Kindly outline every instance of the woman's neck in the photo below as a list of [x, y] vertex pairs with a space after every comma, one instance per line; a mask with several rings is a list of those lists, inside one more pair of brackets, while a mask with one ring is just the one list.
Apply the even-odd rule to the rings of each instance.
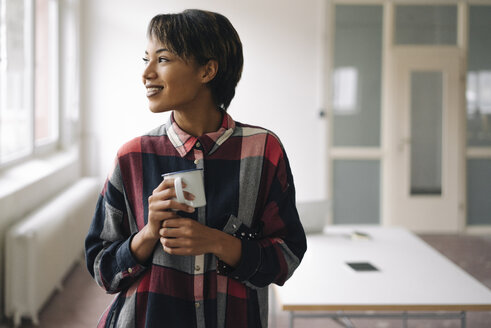
[[213, 105], [184, 111], [180, 110], [174, 110], [174, 119], [181, 129], [193, 136], [198, 137], [208, 133], [214, 132], [219, 129], [223, 119], [221, 111], [217, 109], [217, 107]]

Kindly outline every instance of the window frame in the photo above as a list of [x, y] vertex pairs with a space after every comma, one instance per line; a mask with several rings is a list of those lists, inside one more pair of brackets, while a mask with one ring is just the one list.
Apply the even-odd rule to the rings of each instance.
[[[63, 141], [62, 124], [63, 120], [62, 99], [61, 76], [63, 69], [61, 57], [62, 41], [62, 27], [61, 20], [62, 0], [48, 0], [48, 5], [54, 14], [47, 27], [51, 37], [53, 37], [53, 43], [46, 45], [53, 51], [50, 60], [49, 74], [53, 74], [53, 79], [50, 77], [49, 95], [53, 102], [50, 106], [54, 106], [52, 113], [56, 115], [55, 123], [56, 135], [54, 139], [47, 142], [42, 142], [36, 141], [36, 110], [35, 106], [36, 78], [35, 72], [36, 68], [35, 64], [36, 56], [36, 0], [24, 0], [24, 7], [25, 28], [28, 32], [24, 34], [26, 47], [25, 53], [29, 54], [25, 62], [26, 66], [25, 76], [27, 80], [25, 92], [28, 98], [27, 104], [31, 119], [29, 123], [29, 127], [31, 134], [29, 150], [22, 154], [11, 159], [6, 160], [0, 159], [0, 170], [12, 167], [31, 159], [56, 153], [62, 149], [62, 145], [67, 143]], [[5, 14], [6, 0], [0, 0], [0, 17]], [[0, 48], [0, 57], [2, 54]]]

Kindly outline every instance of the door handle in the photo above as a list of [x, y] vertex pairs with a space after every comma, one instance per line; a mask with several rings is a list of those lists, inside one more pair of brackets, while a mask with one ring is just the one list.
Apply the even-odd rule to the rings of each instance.
[[399, 140], [398, 146], [398, 150], [402, 152], [405, 148], [411, 144], [411, 138], [409, 137], [404, 137]]

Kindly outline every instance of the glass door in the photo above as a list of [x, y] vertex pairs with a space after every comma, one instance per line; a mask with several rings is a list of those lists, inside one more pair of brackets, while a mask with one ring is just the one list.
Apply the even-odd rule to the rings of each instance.
[[449, 48], [429, 49], [422, 47], [406, 47], [399, 49], [395, 49], [392, 63], [391, 104], [389, 112], [390, 136], [388, 159], [389, 184], [388, 201], [388, 221], [392, 224], [402, 225], [415, 230], [439, 230], [456, 231], [460, 229], [463, 205], [461, 180], [463, 151], [462, 138], [461, 100], [460, 89], [461, 78], [459, 54], [458, 50]]
[[469, 22], [467, 68], [467, 87], [466, 91], [467, 115], [467, 147], [466, 154], [467, 160], [466, 164], [467, 186], [467, 225], [472, 228], [487, 227], [487, 232], [491, 226], [491, 203], [490, 199], [491, 191], [491, 72], [491, 40], [489, 32], [491, 28], [491, 4], [485, 5], [470, 5], [469, 10]]

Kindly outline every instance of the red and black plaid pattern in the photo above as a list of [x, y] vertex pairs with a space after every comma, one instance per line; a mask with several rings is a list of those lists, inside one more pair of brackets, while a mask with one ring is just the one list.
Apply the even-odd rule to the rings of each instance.
[[[218, 131], [198, 137], [191, 136], [179, 128], [172, 116], [168, 123], [143, 136], [133, 139], [121, 147], [98, 201], [92, 223], [86, 239], [86, 257], [88, 269], [99, 285], [110, 293], [119, 294], [100, 319], [99, 327], [266, 327], [268, 314], [268, 284], [275, 283], [281, 285], [288, 279], [299, 264], [306, 249], [306, 238], [296, 210], [293, 179], [286, 154], [278, 138], [268, 130], [235, 122], [225, 112], [222, 124]], [[240, 238], [242, 243], [242, 259], [236, 268], [227, 267], [211, 254], [196, 256], [179, 256], [167, 254], [158, 243], [148, 263], [138, 263], [133, 257], [129, 247], [131, 239], [146, 224], [148, 215], [148, 198], [161, 181], [161, 174], [200, 167], [204, 170], [207, 205], [191, 214], [183, 214], [202, 223]]]

